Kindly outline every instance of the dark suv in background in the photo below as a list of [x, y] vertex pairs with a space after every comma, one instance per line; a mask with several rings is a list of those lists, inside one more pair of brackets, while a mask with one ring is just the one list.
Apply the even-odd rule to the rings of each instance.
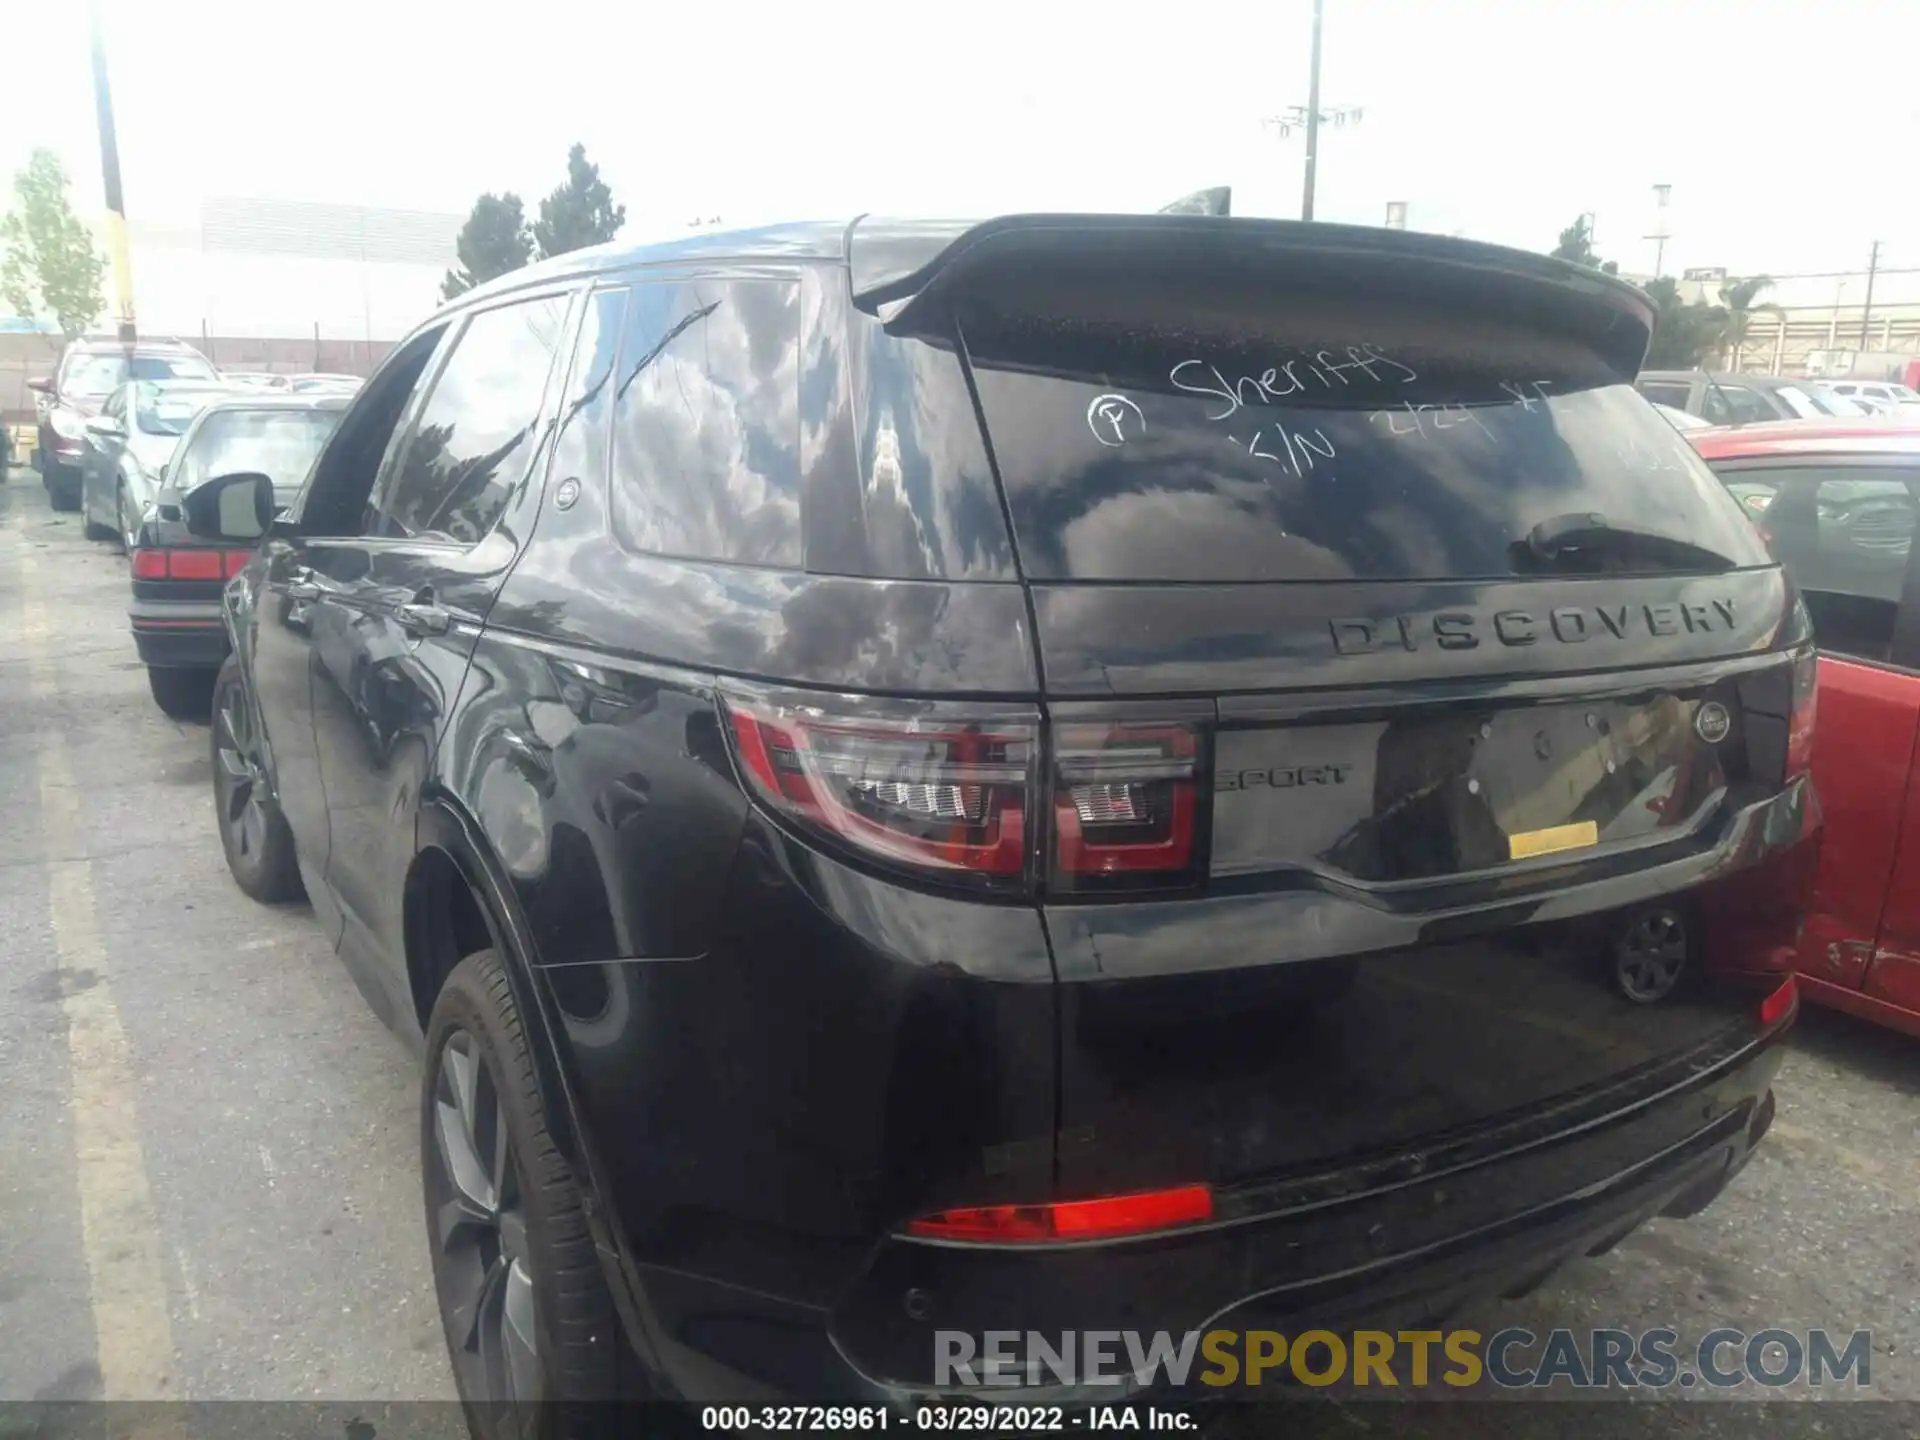
[[424, 1050], [421, 1157], [434, 1271], [461, 1393], [488, 1434], [503, 1400], [579, 1399], [647, 1386], [687, 1396], [908, 1396], [936, 1384], [934, 1332], [1429, 1321], [1714, 1198], [1766, 1129], [1818, 816], [1807, 778], [1814, 670], [1805, 611], [1733, 501], [1632, 387], [1653, 318], [1643, 295], [1585, 269], [1482, 245], [1368, 229], [1200, 217], [1031, 217], [960, 226], [858, 220], [590, 250], [518, 272], [435, 312], [359, 393], [284, 519], [263, 476], [215, 477], [186, 503], [194, 532], [222, 545], [266, 537], [223, 595], [233, 646], [213, 702], [217, 819], [235, 879], [262, 900], [306, 894], [370, 1003]]
[[53, 376], [29, 378], [27, 384], [36, 394], [39, 466], [53, 509], [75, 511], [81, 505], [81, 473], [87, 421], [99, 414], [108, 397], [132, 380], [218, 382], [218, 372], [204, 356], [180, 340], [142, 338], [131, 347], [116, 338], [92, 337], [74, 340], [65, 349]]

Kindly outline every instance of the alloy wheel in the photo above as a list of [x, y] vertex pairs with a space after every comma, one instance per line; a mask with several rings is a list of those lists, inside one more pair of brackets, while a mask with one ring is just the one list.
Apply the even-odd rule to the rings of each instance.
[[259, 759], [251, 714], [243, 689], [235, 684], [221, 694], [215, 719], [218, 763], [216, 791], [221, 823], [230, 838], [235, 855], [250, 864], [258, 864], [266, 841], [265, 782]]
[[497, 1090], [472, 1034], [458, 1027], [448, 1033], [434, 1080], [431, 1154], [428, 1159], [430, 1220], [437, 1287], [462, 1394], [471, 1402], [519, 1407], [539, 1405], [545, 1387], [540, 1361], [526, 1215], [511, 1140]]
[[116, 527], [124, 553], [130, 554], [134, 548], [135, 533], [133, 527], [129, 524], [127, 512], [127, 495], [124, 485], [116, 490]]
[[1621, 935], [1615, 949], [1615, 978], [1625, 997], [1639, 1003], [1651, 1003], [1664, 998], [1674, 990], [1684, 970], [1688, 949], [1686, 928], [1680, 916], [1668, 909], [1650, 911], [1636, 918]]

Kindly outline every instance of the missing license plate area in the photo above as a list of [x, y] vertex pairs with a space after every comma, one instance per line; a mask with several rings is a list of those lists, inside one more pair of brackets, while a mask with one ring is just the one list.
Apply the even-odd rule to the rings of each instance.
[[1581, 822], [1516, 833], [1508, 837], [1509, 858], [1514, 861], [1594, 846], [1599, 842], [1599, 828], [1596, 821]]

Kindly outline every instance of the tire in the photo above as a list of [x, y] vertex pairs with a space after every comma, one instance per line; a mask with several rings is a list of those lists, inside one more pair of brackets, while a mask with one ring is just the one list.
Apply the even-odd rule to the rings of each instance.
[[124, 480], [116, 486], [115, 517], [115, 537], [123, 554], [132, 555], [134, 528], [129, 526], [127, 510], [128, 496]]
[[258, 718], [235, 656], [230, 655], [217, 674], [212, 695], [210, 741], [216, 819], [231, 875], [241, 890], [260, 903], [280, 903], [305, 898], [291, 832], [270, 791], [260, 745]]
[[45, 482], [51, 506], [56, 511], [70, 512], [78, 510], [81, 502], [79, 476], [75, 469], [48, 461], [44, 474]]
[[151, 693], [158, 706], [170, 719], [207, 721], [211, 714], [213, 692], [218, 672], [206, 669], [149, 666], [147, 670]]
[[480, 1440], [589, 1434], [608, 1420], [602, 1404], [622, 1397], [632, 1368], [574, 1179], [547, 1132], [534, 1064], [501, 961], [491, 950], [462, 959], [441, 990], [429, 1020], [421, 1096], [421, 1168], [431, 1264], [452, 1366], [472, 1434]]
[[87, 508], [84, 482], [81, 489], [81, 507], [83, 522], [83, 531], [86, 539], [90, 541], [105, 541], [114, 538], [114, 527], [94, 521]]

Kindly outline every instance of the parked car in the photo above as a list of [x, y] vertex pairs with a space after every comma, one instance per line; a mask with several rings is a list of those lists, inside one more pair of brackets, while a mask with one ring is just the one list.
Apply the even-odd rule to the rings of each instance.
[[1898, 382], [1841, 379], [1817, 381], [1818, 387], [1830, 393], [1845, 397], [1871, 413], [1884, 414], [1895, 413], [1908, 406], [1915, 407], [1915, 413], [1920, 413], [1920, 395], [1907, 385]]
[[54, 509], [71, 511], [81, 507], [80, 464], [85, 448], [85, 423], [119, 387], [132, 380], [184, 380], [217, 383], [219, 374], [203, 356], [178, 340], [142, 339], [131, 349], [114, 338], [82, 338], [68, 345], [53, 376], [29, 378], [27, 387], [36, 392], [39, 426], [38, 453], [43, 479]]
[[358, 390], [364, 382], [361, 377], [341, 374], [311, 373], [284, 377], [288, 388], [296, 393], [335, 393], [350, 394]]
[[1819, 816], [1806, 775], [1814, 667], [1804, 612], [1751, 526], [1632, 387], [1653, 319], [1641, 292], [1539, 255], [1376, 228], [1164, 215], [796, 226], [581, 251], [517, 271], [435, 311], [360, 390], [285, 517], [260, 476], [219, 475], [184, 500], [189, 529], [218, 546], [261, 545], [221, 596], [232, 647], [214, 693], [215, 816], [235, 882], [263, 901], [305, 895], [370, 1001], [422, 1054], [422, 1175], [432, 1266], [459, 1389], [484, 1434], [506, 1428], [496, 1401], [658, 1394], [906, 1397], [936, 1389], [934, 1330], [1184, 1329], [1250, 1319], [1429, 1316], [1467, 1296], [1515, 1292], [1656, 1214], [1691, 1215], [1720, 1192], [1767, 1129]]
[[1770, 549], [1799, 587], [1813, 619], [1819, 650], [1820, 735], [1813, 752], [1813, 773], [1829, 827], [1796, 964], [1808, 998], [1920, 1037], [1920, 778], [1913, 761], [1920, 727], [1920, 630], [1911, 614], [1920, 576], [1912, 555], [1920, 488], [1920, 424], [1877, 422], [1828, 426], [1763, 426], [1693, 433], [1689, 437], [1721, 478], [1756, 514]]
[[228, 370], [222, 372], [223, 379], [231, 388], [255, 391], [288, 392], [293, 388], [288, 376], [264, 372], [237, 372]]
[[159, 484], [180, 438], [201, 409], [229, 393], [224, 387], [200, 381], [141, 381], [121, 385], [104, 400], [99, 413], [85, 422], [80, 463], [82, 515], [88, 539], [112, 539], [129, 549], [139, 521]]
[[1824, 392], [1810, 382], [1763, 375], [1712, 374], [1702, 371], [1645, 371], [1636, 380], [1637, 389], [1651, 401], [1698, 416], [1712, 425], [1737, 425], [1777, 420], [1855, 418], [1869, 413], [1849, 399]]
[[209, 713], [214, 680], [230, 649], [219, 600], [222, 584], [246, 562], [252, 547], [223, 547], [203, 542], [188, 531], [181, 508], [210, 479], [240, 471], [266, 475], [272, 487], [276, 510], [286, 508], [345, 409], [344, 397], [228, 393], [197, 410], [183, 430], [165, 475], [131, 538], [131, 584], [130, 627], [156, 703], [174, 718], [205, 718]]

